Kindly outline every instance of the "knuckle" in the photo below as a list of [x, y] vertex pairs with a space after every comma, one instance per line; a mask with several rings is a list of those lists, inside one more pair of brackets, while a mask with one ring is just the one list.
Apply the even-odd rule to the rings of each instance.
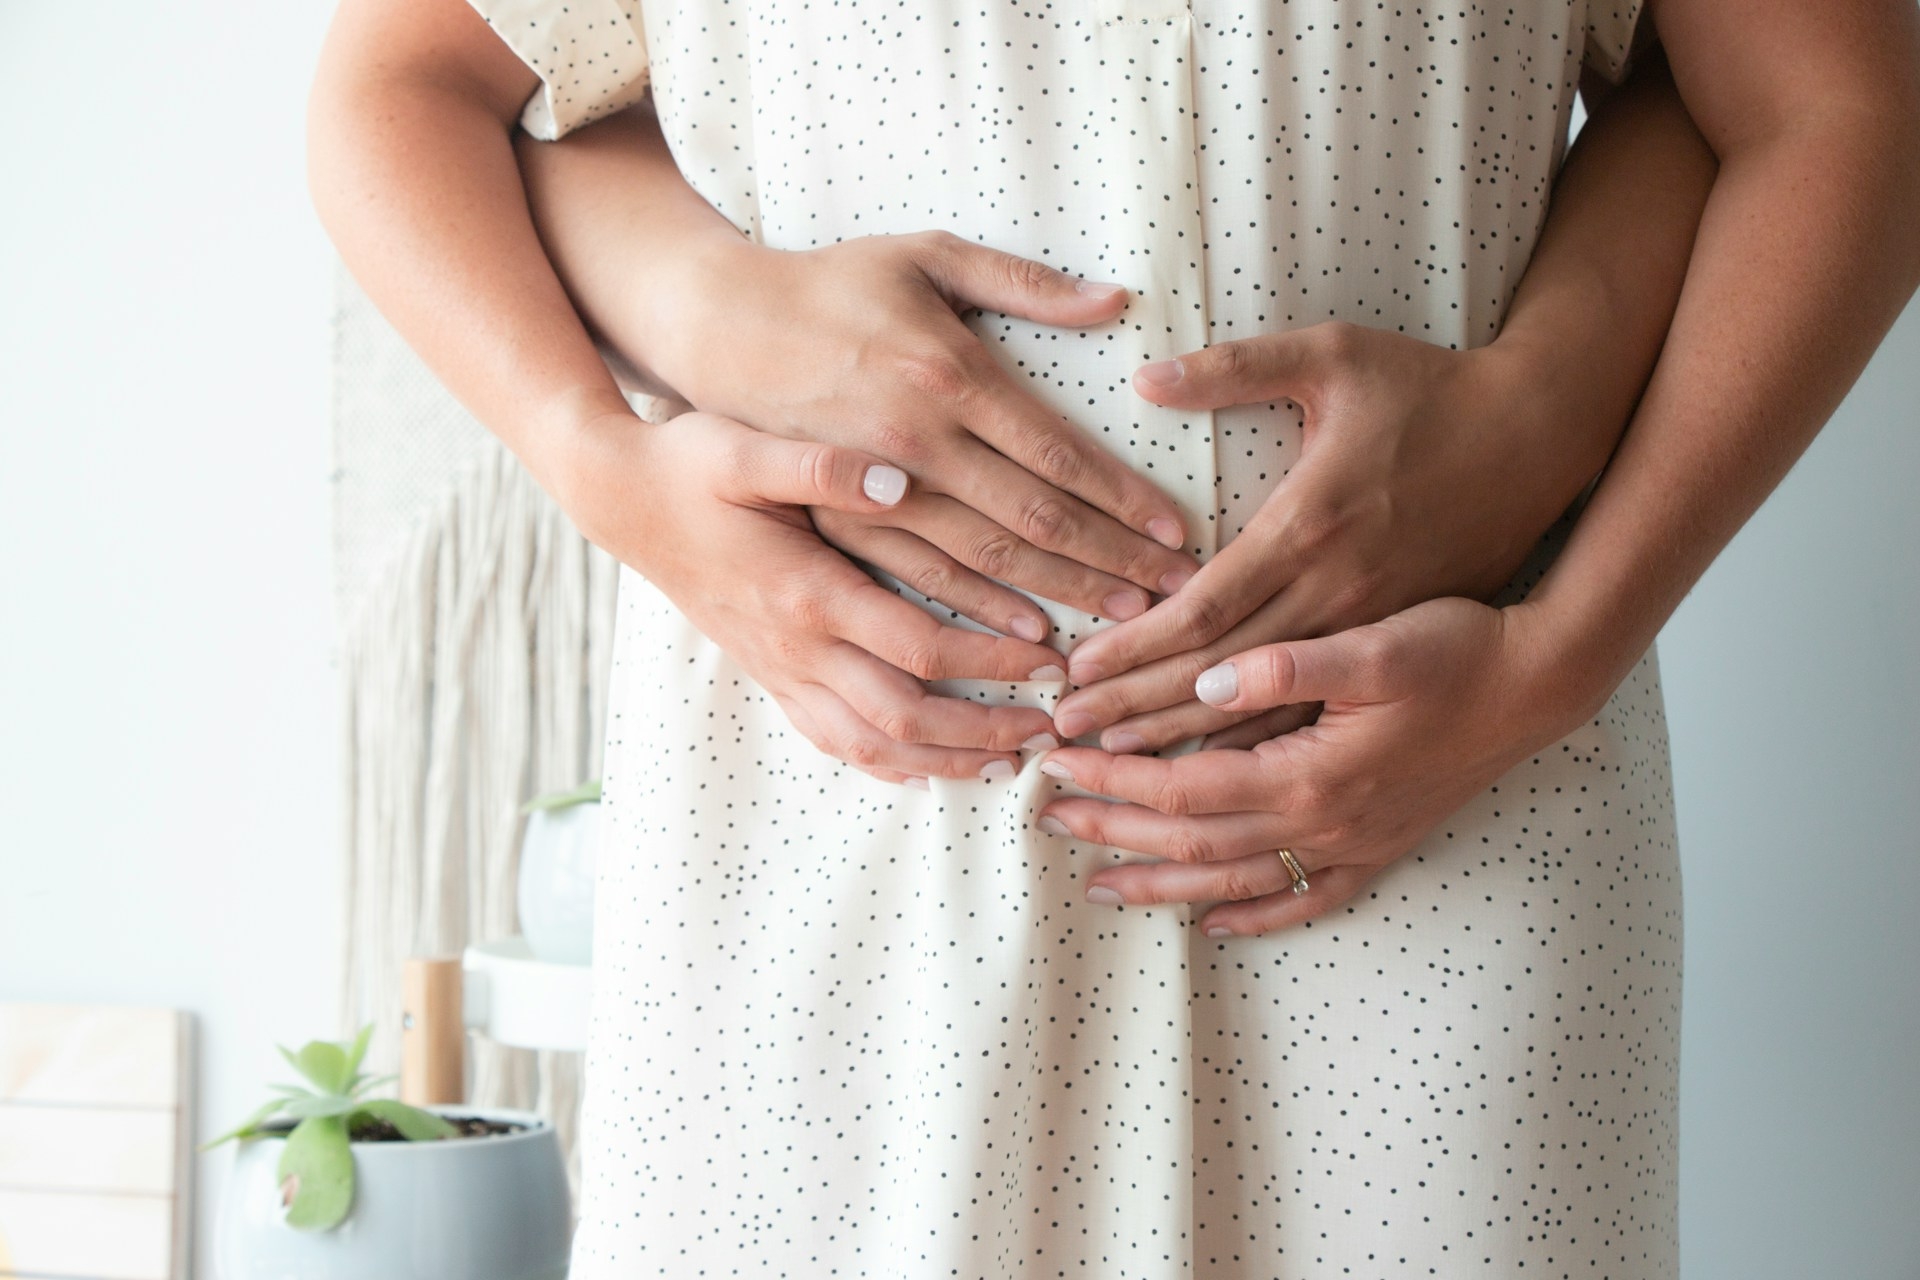
[[1246, 866], [1234, 865], [1221, 868], [1219, 874], [1219, 895], [1224, 900], [1247, 900], [1262, 896], [1269, 891], [1267, 886], [1258, 883], [1255, 874]]
[[879, 709], [870, 718], [870, 722], [881, 735], [895, 742], [916, 743], [923, 741], [925, 729], [921, 716], [909, 705], [895, 703]]
[[797, 460], [799, 474], [803, 477], [809, 492], [822, 497], [831, 497], [835, 494], [837, 451], [831, 446], [815, 443], [805, 445]]
[[1082, 479], [1086, 469], [1081, 454], [1072, 441], [1059, 434], [1049, 434], [1032, 443], [1028, 466], [1034, 474], [1056, 486], [1070, 488]]
[[1224, 601], [1216, 595], [1206, 591], [1195, 591], [1190, 587], [1178, 597], [1189, 636], [1201, 637], [1201, 643], [1210, 642], [1225, 633], [1234, 622]]
[[1353, 570], [1346, 574], [1334, 590], [1330, 602], [1339, 618], [1355, 619], [1364, 614], [1370, 620], [1380, 612], [1376, 606], [1386, 586], [1386, 575], [1376, 567], [1367, 567]]
[[935, 680], [941, 677], [943, 668], [937, 643], [924, 636], [914, 635], [903, 639], [894, 656], [894, 665], [921, 680]]
[[962, 579], [958, 567], [945, 559], [929, 559], [918, 566], [910, 579], [912, 587], [929, 600], [952, 606], [959, 592]]
[[1057, 545], [1060, 539], [1071, 527], [1073, 522], [1072, 513], [1068, 503], [1058, 495], [1047, 493], [1028, 498], [1022, 505], [1019, 516], [1020, 530], [1029, 542], [1041, 546]]
[[997, 526], [975, 536], [968, 546], [968, 560], [981, 572], [991, 577], [1002, 579], [1010, 577], [1019, 560], [1023, 543], [1018, 537], [1006, 529]]
[[908, 353], [897, 358], [897, 369], [903, 380], [916, 391], [935, 400], [957, 403], [964, 400], [972, 387], [971, 373], [963, 361], [950, 352], [935, 350]]
[[1168, 841], [1166, 855], [1170, 860], [1186, 863], [1200, 863], [1214, 860], [1216, 852], [1213, 842], [1198, 832], [1187, 828], [1174, 832]]
[[1043, 288], [1052, 283], [1056, 276], [1052, 268], [1032, 259], [1010, 255], [1002, 255], [998, 266], [1008, 284], [1019, 291], [1033, 291]]
[[1178, 817], [1190, 816], [1193, 808], [1193, 800], [1186, 788], [1177, 783], [1168, 782], [1156, 785], [1147, 798], [1148, 806], [1166, 815]]
[[870, 430], [869, 451], [896, 464], [902, 464], [910, 468], [924, 460], [927, 452], [927, 442], [922, 432], [917, 426], [898, 419], [883, 419], [873, 424]]
[[1293, 510], [1282, 535], [1283, 543], [1293, 551], [1296, 561], [1318, 560], [1341, 539], [1345, 522], [1336, 510], [1318, 503], [1305, 503]]
[[1345, 321], [1327, 321], [1312, 327], [1312, 341], [1321, 357], [1336, 366], [1342, 364], [1353, 356], [1360, 340], [1360, 327]]
[[833, 753], [848, 763], [863, 769], [879, 766], [884, 760], [886, 753], [882, 744], [878, 739], [862, 735], [850, 737], [839, 744], [840, 750]]

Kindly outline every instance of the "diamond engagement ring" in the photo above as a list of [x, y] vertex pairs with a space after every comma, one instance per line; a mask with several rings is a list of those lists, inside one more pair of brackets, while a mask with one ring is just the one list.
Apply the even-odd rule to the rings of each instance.
[[1307, 878], [1302, 868], [1292, 852], [1283, 848], [1275, 851], [1285, 867], [1291, 880], [1291, 889], [1296, 895], [1305, 893], [1309, 887]]

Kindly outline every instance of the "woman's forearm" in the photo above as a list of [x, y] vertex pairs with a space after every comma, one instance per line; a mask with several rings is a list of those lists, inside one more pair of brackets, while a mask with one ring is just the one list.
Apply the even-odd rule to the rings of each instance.
[[672, 158], [649, 99], [552, 143], [517, 135], [516, 148], [531, 211], [548, 254], [581, 317], [614, 354], [637, 374], [644, 389], [656, 395], [682, 395], [656, 368], [656, 345], [672, 340], [676, 327], [672, 313], [720, 275], [706, 269], [705, 254], [735, 251], [745, 246], [737, 229], [690, 186]]
[[1856, 5], [1846, 21], [1820, 22], [1826, 38], [1812, 46], [1791, 14], [1729, 52], [1721, 27], [1701, 20], [1711, 4], [1671, 0], [1659, 11], [1681, 85], [1720, 157], [1720, 166], [1666, 347], [1631, 426], [1559, 560], [1522, 609], [1536, 621], [1564, 704], [1589, 713], [1619, 683], [1705, 569], [1785, 474], [1831, 414], [1920, 280], [1920, 34], [1912, 5]]
[[536, 80], [461, 0], [425, 0], [405, 6], [346, 0], [329, 33], [311, 98], [309, 165], [313, 200], [328, 231], [355, 279], [453, 393], [516, 453], [541, 485], [560, 497], [572, 435], [583, 421], [625, 410], [625, 403], [542, 251], [527, 210], [509, 134]]

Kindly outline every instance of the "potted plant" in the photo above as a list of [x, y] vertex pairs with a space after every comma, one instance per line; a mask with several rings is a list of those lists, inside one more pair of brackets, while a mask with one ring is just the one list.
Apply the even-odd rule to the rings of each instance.
[[359, 1071], [373, 1029], [369, 1024], [350, 1045], [317, 1040], [284, 1055], [308, 1085], [274, 1085], [276, 1095], [233, 1130], [201, 1146], [203, 1151], [232, 1140], [241, 1143], [220, 1209], [216, 1243], [217, 1275], [228, 1280], [561, 1280], [568, 1266], [570, 1214], [566, 1178], [555, 1133], [542, 1118], [527, 1112], [461, 1107], [417, 1108], [393, 1099], [366, 1096], [389, 1077], [369, 1078]]
[[593, 891], [598, 848], [601, 783], [596, 779], [571, 790], [539, 796], [520, 810], [528, 819], [522, 843], [517, 901], [521, 931], [533, 956], [547, 962], [581, 965], [592, 963]]

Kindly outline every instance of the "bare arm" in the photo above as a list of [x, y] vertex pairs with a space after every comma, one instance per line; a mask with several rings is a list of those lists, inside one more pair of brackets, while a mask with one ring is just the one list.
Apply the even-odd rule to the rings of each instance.
[[778, 440], [714, 415], [689, 413], [656, 427], [631, 414], [541, 250], [525, 201], [509, 133], [535, 80], [463, 0], [344, 0], [323, 51], [311, 108], [310, 169], [315, 202], [346, 263], [376, 302], [458, 397], [507, 444], [589, 538], [644, 574], [775, 697], [797, 728], [822, 749], [891, 781], [1010, 768], [1021, 745], [1047, 729], [1044, 713], [930, 696], [921, 681], [949, 676], [1022, 681], [1059, 660], [1041, 644], [949, 628], [880, 587], [816, 536], [805, 507], [874, 515], [900, 501], [907, 478], [870, 455], [841, 447]]
[[1775, 0], [1735, 5], [1723, 0], [1656, 0], [1653, 12], [1684, 99], [1721, 162], [1671, 333], [1632, 425], [1565, 553], [1528, 603], [1528, 612], [1546, 622], [1542, 643], [1560, 652], [1571, 705], [1589, 709], [1618, 683], [1706, 568], [1768, 495], [1830, 416], [1920, 281], [1920, 14], [1909, 0], [1840, 0], [1815, 8]]
[[[1259, 934], [1331, 911], [1508, 768], [1592, 717], [1643, 653], [1682, 596], [1816, 434], [1920, 280], [1920, 243], [1912, 234], [1920, 204], [1920, 17], [1909, 0], [1847, 0], [1810, 12], [1776, 0], [1744, 6], [1725, 0], [1659, 0], [1655, 11], [1682, 92], [1720, 163], [1679, 306], [1649, 388], [1565, 551], [1525, 603], [1497, 611], [1461, 598], [1437, 600], [1335, 636], [1252, 648], [1202, 674], [1196, 691], [1216, 706], [1243, 712], [1313, 700], [1326, 706], [1316, 725], [1239, 751], [1214, 751], [1165, 763], [1069, 748], [1044, 765], [1126, 805], [1066, 799], [1046, 812], [1073, 834], [1175, 859], [1174, 865], [1115, 867], [1092, 882], [1130, 902], [1231, 898], [1199, 922], [1210, 932]], [[1291, 847], [1306, 865], [1313, 891], [1296, 898], [1270, 848]]]

